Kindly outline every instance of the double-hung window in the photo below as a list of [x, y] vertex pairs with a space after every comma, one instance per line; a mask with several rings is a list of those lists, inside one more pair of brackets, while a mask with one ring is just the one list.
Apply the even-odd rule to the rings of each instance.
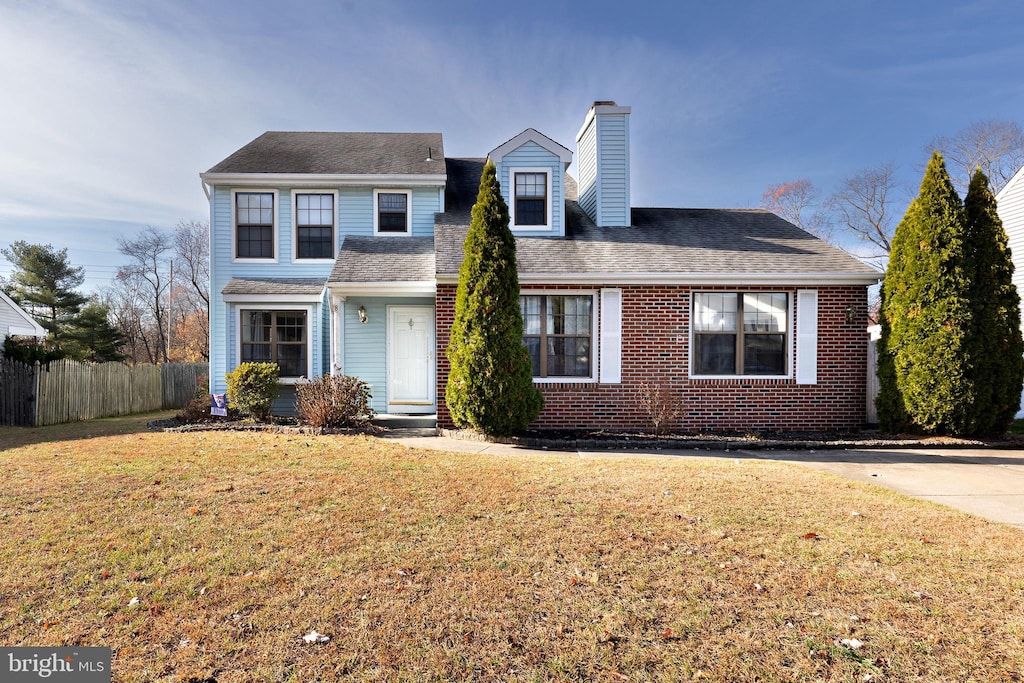
[[514, 180], [514, 216], [513, 227], [548, 227], [548, 205], [549, 201], [548, 192], [548, 172], [513, 172]]
[[235, 253], [236, 258], [248, 258], [271, 259], [275, 258], [274, 241], [274, 192], [236, 192], [235, 196], [235, 232], [236, 236]]
[[335, 220], [334, 193], [297, 193], [295, 202], [296, 222], [296, 259], [330, 259], [334, 257], [334, 228]]
[[411, 196], [410, 191], [393, 190], [374, 190], [374, 197], [375, 207], [374, 212], [375, 230], [376, 234], [410, 234], [411, 230], [410, 219], [411, 214], [410, 210]]
[[592, 377], [593, 295], [520, 295], [520, 306], [524, 328], [524, 344], [528, 349], [533, 365], [533, 376], [539, 378], [587, 378]]
[[308, 332], [306, 310], [242, 310], [240, 314], [241, 338], [240, 362], [272, 362], [279, 365], [281, 378], [297, 378], [307, 375], [307, 348]]
[[714, 293], [693, 294], [693, 375], [757, 375], [780, 376], [787, 374], [788, 295], [784, 293]]

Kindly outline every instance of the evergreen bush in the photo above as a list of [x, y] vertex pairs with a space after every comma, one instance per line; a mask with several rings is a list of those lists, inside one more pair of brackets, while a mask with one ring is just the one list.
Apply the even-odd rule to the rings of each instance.
[[990, 435], [1004, 433], [1019, 407], [1024, 374], [1024, 348], [1020, 328], [1020, 298], [1012, 279], [1014, 269], [1007, 241], [986, 176], [980, 170], [975, 173], [962, 206], [939, 154], [934, 154], [926, 172], [919, 193], [896, 230], [882, 292], [881, 324], [882, 334], [878, 349], [879, 396], [877, 402], [880, 426], [885, 430], [958, 435]]
[[523, 325], [520, 309], [515, 240], [509, 228], [509, 210], [501, 194], [494, 164], [488, 160], [482, 173], [477, 200], [472, 209], [472, 218], [464, 245], [464, 260], [460, 269], [456, 298], [455, 313], [447, 355], [450, 362], [450, 371], [445, 395], [448, 409], [456, 425], [496, 436], [506, 436], [522, 430], [537, 417], [543, 405], [543, 397], [533, 383], [531, 359], [523, 343]]
[[1024, 380], [1024, 347], [1020, 327], [1020, 296], [1012, 280], [1014, 269], [1006, 233], [996, 210], [996, 201], [990, 189], [988, 178], [978, 169], [972, 178], [965, 201], [965, 215], [967, 230], [968, 262], [973, 270], [971, 288], [969, 292], [973, 314], [968, 343], [968, 352], [973, 361], [973, 381], [976, 394], [972, 411], [973, 417], [972, 432], [979, 434], [1003, 434], [1012, 421], [1020, 405], [1022, 384]]
[[969, 297], [971, 273], [967, 260], [966, 233], [963, 207], [947, 173], [942, 156], [936, 152], [928, 164], [918, 196], [911, 204], [895, 232], [889, 263], [882, 288], [881, 317], [882, 335], [878, 345], [880, 391], [877, 403], [880, 426], [889, 432], [906, 431], [934, 434], [965, 434], [973, 430], [971, 411], [975, 395], [972, 361], [967, 346], [973, 311]]
[[270, 421], [272, 401], [278, 397], [280, 390], [278, 382], [280, 369], [276, 363], [262, 362], [260, 363], [241, 363], [231, 372], [226, 374], [229, 406], [235, 408], [244, 416], [260, 421]]

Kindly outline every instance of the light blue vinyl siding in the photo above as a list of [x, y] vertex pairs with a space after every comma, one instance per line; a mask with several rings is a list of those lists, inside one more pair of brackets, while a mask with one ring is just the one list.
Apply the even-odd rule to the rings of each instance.
[[578, 202], [581, 208], [593, 219], [596, 215], [596, 208], [598, 192], [597, 164], [596, 119], [590, 123], [584, 134], [578, 141], [577, 169], [579, 190], [578, 195]]
[[516, 235], [561, 237], [565, 235], [564, 220], [564, 172], [563, 163], [558, 156], [530, 140], [514, 151], [505, 154], [497, 170], [503, 196], [507, 204], [511, 207], [514, 190], [509, 172], [512, 168], [543, 168], [551, 173], [551, 217], [552, 223], [551, 230], [535, 230], [515, 229]]
[[626, 226], [631, 224], [630, 199], [629, 151], [629, 138], [628, 119], [626, 115], [607, 114], [598, 117], [600, 141], [598, 145], [600, 182], [600, 205], [598, 209], [602, 226]]
[[601, 227], [631, 225], [629, 151], [629, 127], [627, 114], [598, 113], [578, 140], [579, 205]]
[[[376, 412], [387, 413], [387, 367], [386, 306], [391, 305], [434, 305], [434, 297], [398, 297], [394, 298], [374, 297], [357, 298], [352, 296], [343, 303], [345, 333], [342, 370], [344, 374], [357, 376], [372, 386], [372, 407]], [[368, 322], [359, 323], [358, 310], [361, 305], [366, 308]]]
[[[253, 189], [246, 187], [213, 186], [211, 190], [210, 209], [211, 239], [211, 276], [210, 373], [212, 390], [219, 393], [226, 390], [225, 374], [237, 364], [236, 324], [237, 312], [223, 301], [221, 293], [231, 277], [271, 278], [322, 278], [325, 282], [332, 268], [332, 263], [292, 263], [294, 225], [291, 189], [286, 187], [254, 190], [259, 191], [276, 190], [277, 202], [275, 206], [276, 224], [275, 262], [233, 260], [234, 234], [232, 203], [232, 189]], [[346, 187], [334, 188], [323, 186], [315, 189], [338, 189], [336, 242], [333, 249], [336, 254], [346, 235], [373, 235], [373, 187]], [[443, 192], [437, 187], [411, 188], [412, 220], [412, 235], [432, 236], [435, 213], [442, 209]], [[313, 339], [314, 373], [328, 372], [330, 363], [328, 330], [329, 314], [325, 305], [316, 305], [310, 322]], [[274, 303], [266, 307], [277, 309], [289, 308], [287, 303]]]
[[[347, 235], [373, 236], [375, 207], [372, 187], [359, 187], [357, 188], [341, 188], [339, 192], [339, 225], [342, 236]], [[442, 209], [440, 201], [441, 194], [437, 187], [411, 188], [412, 220], [412, 236], [432, 236], [434, 227], [434, 215]], [[376, 189], [408, 189], [406, 188], [381, 188]]]

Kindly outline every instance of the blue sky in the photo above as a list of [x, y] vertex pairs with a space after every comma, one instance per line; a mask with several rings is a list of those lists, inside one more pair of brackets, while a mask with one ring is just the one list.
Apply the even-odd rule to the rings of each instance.
[[[906, 183], [916, 189], [931, 140], [982, 119], [1024, 120], [1024, 4], [1014, 1], [782, 2], [494, 2], [481, 0], [252, 2], [75, 0], [1, 0], [0, 22], [0, 248], [20, 239], [68, 248], [73, 264], [86, 266], [88, 289], [108, 282], [121, 258], [114, 241], [147, 225], [169, 229], [180, 220], [207, 219], [209, 210], [197, 175], [265, 130], [440, 131], [447, 156], [480, 156], [530, 126], [572, 149], [586, 109], [596, 99], [631, 106], [633, 205], [638, 206], [753, 207], [768, 185], [808, 177], [826, 194], [852, 172], [893, 160]], [[0, 258], [0, 276], [11, 270]]]

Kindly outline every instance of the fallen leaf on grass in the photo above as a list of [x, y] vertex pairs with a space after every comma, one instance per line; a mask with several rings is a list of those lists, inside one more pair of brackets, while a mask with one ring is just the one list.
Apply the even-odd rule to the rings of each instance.
[[809, 532], [801, 536], [801, 538], [806, 539], [815, 540], [820, 538], [819, 535], [813, 532]]

